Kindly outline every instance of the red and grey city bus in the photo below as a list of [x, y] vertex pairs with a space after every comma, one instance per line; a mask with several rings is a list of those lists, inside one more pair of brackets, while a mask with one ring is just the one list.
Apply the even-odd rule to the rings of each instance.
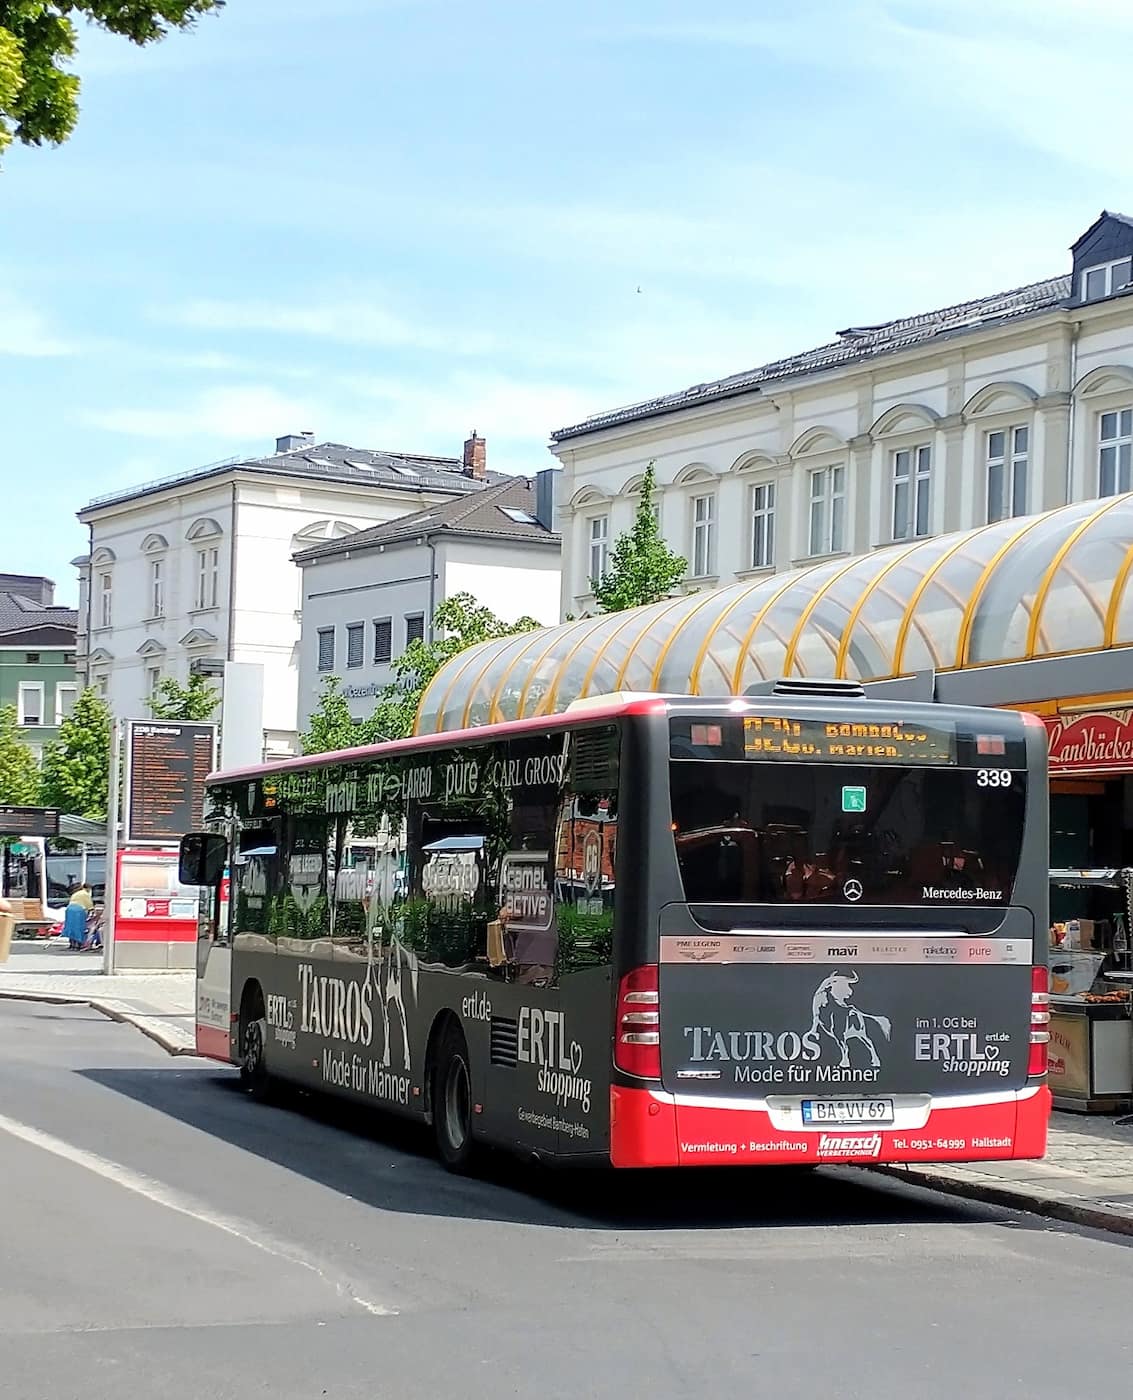
[[198, 953], [198, 1050], [237, 1065], [247, 1090], [261, 1096], [281, 1080], [431, 1122], [444, 1163], [459, 1170], [480, 1142], [551, 1162], [640, 1167], [694, 1164], [949, 1161], [1042, 1156], [1047, 1130], [1047, 800], [1045, 735], [1040, 722], [1014, 712], [889, 702], [832, 688], [792, 686], [749, 698], [614, 697], [551, 716], [282, 762], [209, 778], [207, 828], [183, 840], [181, 880], [204, 887]]

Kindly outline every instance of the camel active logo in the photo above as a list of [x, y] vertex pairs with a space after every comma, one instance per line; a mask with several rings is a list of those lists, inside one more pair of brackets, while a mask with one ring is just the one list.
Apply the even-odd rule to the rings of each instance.
[[813, 1084], [876, 1083], [882, 1066], [881, 1051], [890, 1041], [891, 1023], [888, 1017], [868, 1010], [855, 1002], [859, 979], [857, 971], [834, 971], [822, 978], [811, 997], [811, 1019], [809, 1025], [776, 1033], [768, 1030], [719, 1030], [709, 1026], [687, 1026], [683, 1028], [691, 1063], [732, 1065], [736, 1084], [789, 1084], [803, 1087]]

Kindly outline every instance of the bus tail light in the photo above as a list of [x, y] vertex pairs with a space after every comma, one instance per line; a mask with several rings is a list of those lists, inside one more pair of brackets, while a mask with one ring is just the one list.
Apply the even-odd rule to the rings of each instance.
[[1046, 1075], [1048, 1066], [1049, 1025], [1050, 1021], [1049, 974], [1046, 966], [1033, 966], [1032, 971], [1032, 983], [1028, 1077], [1041, 1077]]
[[659, 1079], [661, 1075], [658, 968], [656, 964], [647, 964], [632, 970], [620, 980], [616, 1007], [614, 1061], [619, 1070], [642, 1078]]

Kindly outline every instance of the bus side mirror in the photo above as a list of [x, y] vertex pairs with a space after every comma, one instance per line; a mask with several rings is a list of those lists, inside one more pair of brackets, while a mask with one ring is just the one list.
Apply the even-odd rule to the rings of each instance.
[[182, 837], [180, 844], [178, 875], [179, 883], [188, 886], [218, 886], [221, 882], [227, 861], [227, 840], [222, 836], [204, 833], [190, 833]]

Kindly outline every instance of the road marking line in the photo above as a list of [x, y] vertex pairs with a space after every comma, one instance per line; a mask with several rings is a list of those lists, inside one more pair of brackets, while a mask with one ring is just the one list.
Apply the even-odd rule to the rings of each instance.
[[348, 1282], [331, 1274], [316, 1262], [288, 1244], [265, 1235], [252, 1233], [257, 1228], [250, 1223], [214, 1212], [204, 1204], [132, 1169], [64, 1141], [44, 1131], [0, 1114], [0, 1131], [65, 1160], [173, 1212], [214, 1228], [259, 1250], [309, 1271], [364, 1310], [376, 1316], [396, 1316], [398, 1310], [360, 1296]]

